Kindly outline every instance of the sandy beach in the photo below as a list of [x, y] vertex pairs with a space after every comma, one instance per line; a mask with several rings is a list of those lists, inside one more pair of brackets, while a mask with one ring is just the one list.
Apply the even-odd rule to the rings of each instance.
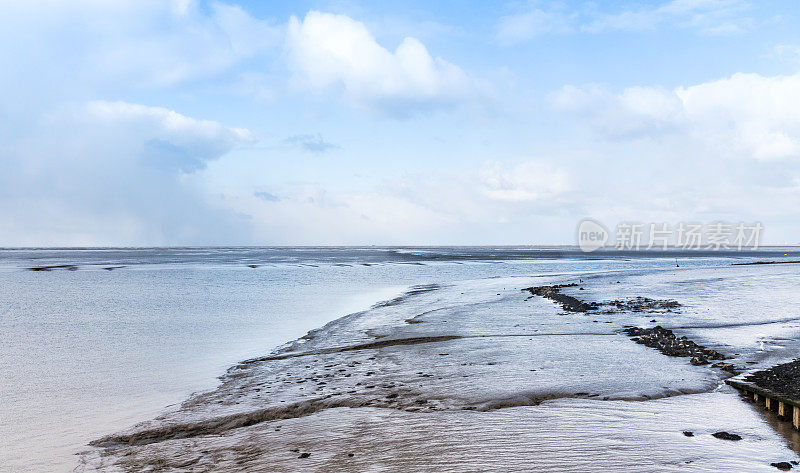
[[[774, 281], [781, 280], [781, 298], [800, 282], [788, 265], [776, 265], [648, 271], [615, 271], [535, 277], [490, 278], [411, 287], [404, 295], [335, 321], [263, 357], [248, 360], [230, 368], [217, 389], [197, 395], [154, 419], [96, 440], [81, 456], [78, 471], [598, 471], [776, 471], [770, 463], [798, 461], [796, 432], [780, 427], [723, 382], [734, 374], [755, 371], [792, 359], [800, 329], [797, 316], [785, 313], [786, 300], [775, 301]], [[558, 284], [558, 291], [533, 289]], [[727, 432], [742, 440], [725, 440]]]

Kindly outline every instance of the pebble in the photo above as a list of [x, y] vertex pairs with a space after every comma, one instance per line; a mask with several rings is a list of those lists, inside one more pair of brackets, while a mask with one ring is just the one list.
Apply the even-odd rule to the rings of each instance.
[[742, 437], [737, 434], [729, 433], [724, 431], [720, 431], [720, 432], [713, 433], [712, 436], [719, 439], [725, 440], [738, 441], [742, 439]]
[[791, 463], [787, 462], [773, 462], [775, 463], [770, 463], [770, 465], [782, 471], [788, 471], [792, 469], [793, 467]]

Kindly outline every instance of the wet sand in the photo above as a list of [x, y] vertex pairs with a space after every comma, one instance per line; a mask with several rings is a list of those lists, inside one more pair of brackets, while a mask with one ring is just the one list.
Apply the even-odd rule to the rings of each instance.
[[[216, 390], [196, 396], [158, 418], [97, 440], [81, 457], [80, 471], [529, 471], [776, 471], [769, 463], [798, 461], [788, 438], [723, 382], [731, 373], [705, 363], [692, 363], [686, 355], [666, 356], [663, 351], [630, 340], [624, 328], [654, 326], [656, 316], [679, 332], [664, 337], [680, 340], [684, 332], [705, 345], [689, 344], [689, 354], [729, 360], [738, 365], [761, 366], [771, 360], [752, 349], [752, 335], [729, 344], [715, 339], [715, 332], [679, 329], [703, 319], [702, 311], [671, 312], [679, 306], [658, 304], [635, 311], [636, 300], [672, 300], [663, 288], [676, 286], [667, 279], [660, 288], [625, 282], [609, 298], [609, 278], [579, 284], [558, 280], [560, 298], [532, 297], [521, 289], [542, 282], [542, 278], [508, 278], [412, 288], [403, 296], [333, 322], [268, 356], [242, 362], [229, 370]], [[616, 310], [569, 310], [552, 302], [579, 308], [609, 306]], [[713, 434], [725, 431], [742, 438], [736, 442]]]

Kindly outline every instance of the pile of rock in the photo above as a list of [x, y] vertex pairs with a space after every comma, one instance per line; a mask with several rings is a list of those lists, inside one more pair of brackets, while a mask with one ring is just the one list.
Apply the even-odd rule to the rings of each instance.
[[577, 312], [600, 311], [605, 314], [612, 314], [616, 312], [633, 312], [664, 313], [678, 311], [681, 305], [675, 300], [653, 299], [641, 296], [627, 300], [616, 300], [604, 302], [586, 302], [574, 297], [562, 293], [561, 289], [566, 288], [577, 287], [579, 284], [565, 284], [529, 287], [521, 290], [529, 292], [534, 296], [541, 296], [560, 304], [563, 310], [570, 312]]
[[578, 284], [566, 284], [546, 286], [530, 287], [521, 290], [527, 291], [534, 295], [541, 296], [560, 304], [565, 311], [572, 312], [579, 312], [594, 311], [600, 307], [596, 302], [586, 303], [574, 297], [563, 294], [559, 291], [563, 288], [568, 287], [576, 287]]
[[630, 312], [659, 312], [661, 313], [677, 311], [680, 307], [680, 303], [674, 300], [664, 299], [653, 299], [639, 296], [633, 299], [626, 300], [615, 300], [604, 303], [614, 308], [619, 311]]
[[[677, 337], [671, 330], [658, 326], [651, 328], [645, 328], [631, 327], [623, 331], [638, 343], [658, 350], [662, 353], [668, 356], [683, 357], [691, 357], [690, 363], [694, 365], [702, 365], [709, 364], [709, 360], [723, 360], [728, 357], [714, 350], [707, 349], [684, 337]], [[735, 369], [731, 364], [725, 363], [716, 363], [712, 366], [728, 371], [733, 372]]]
[[796, 360], [791, 362], [775, 366], [767, 370], [755, 372], [744, 379], [760, 387], [782, 395], [792, 399], [800, 399], [800, 360]]

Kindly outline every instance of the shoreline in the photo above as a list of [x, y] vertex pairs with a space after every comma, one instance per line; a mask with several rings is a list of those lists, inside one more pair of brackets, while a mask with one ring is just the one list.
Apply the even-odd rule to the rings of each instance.
[[[228, 370], [218, 389], [189, 398], [177, 411], [91, 442], [96, 448], [82, 454], [81, 471], [130, 471], [155, 465], [166, 465], [164, 471], [187, 471], [191, 465], [203, 465], [214, 459], [227, 458], [220, 471], [236, 471], [235, 464], [263, 465], [270, 461], [282, 465], [276, 472], [302, 468], [305, 460], [323, 469], [359, 462], [387, 461], [386, 457], [365, 459], [364, 451], [334, 452], [321, 445], [308, 446], [302, 437], [290, 436], [293, 443], [307, 446], [280, 451], [258, 446], [268, 438], [279, 445], [287, 441], [273, 438], [286, 424], [305, 429], [309, 422], [322, 422], [326, 429], [367, 416], [386, 417], [386, 422], [418, 422], [417, 416], [457, 420], [479, 430], [483, 419], [506, 418], [510, 411], [523, 416], [543, 416], [553, 405], [571, 404], [592, 410], [618, 409], [617, 403], [666, 401], [668, 405], [694, 404], [693, 396], [712, 397], [729, 374], [675, 357], [631, 341], [623, 329], [632, 318], [646, 323], [654, 314], [676, 316], [677, 302], [639, 297], [586, 303], [569, 294], [552, 300], [525, 298], [525, 279], [470, 282], [461, 285], [413, 289], [370, 310], [336, 319], [270, 355], [241, 362]], [[523, 325], [519, 316], [533, 308], [544, 317], [571, 318], [579, 328], [560, 333], [542, 330], [550, 321], [533, 316]], [[583, 361], [577, 372], [595, 373], [595, 380], [565, 379], [564, 366], [547, 361], [559, 357]], [[576, 301], [594, 309], [558, 314], [552, 302], [571, 305]], [[493, 334], [480, 326], [472, 327], [486, 309], [494, 317]], [[431, 311], [430, 307], [457, 296], [467, 300], [464, 305]], [[726, 356], [695, 344], [688, 351], [714, 359]], [[608, 330], [588, 330], [597, 315], [610, 319]], [[718, 424], [710, 435], [727, 430], [743, 433], [752, 427]], [[714, 447], [736, 456], [721, 439]], [[508, 314], [497, 314], [496, 307], [511, 307]], [[559, 285], [559, 289], [579, 290], [577, 285]], [[681, 339], [670, 332], [657, 339]], [[242, 451], [259, 452], [245, 457], [235, 453]], [[365, 441], [359, 435], [351, 440], [356, 443]], [[635, 368], [636, 379], [627, 375]], [[597, 310], [601, 305], [614, 310]]]

